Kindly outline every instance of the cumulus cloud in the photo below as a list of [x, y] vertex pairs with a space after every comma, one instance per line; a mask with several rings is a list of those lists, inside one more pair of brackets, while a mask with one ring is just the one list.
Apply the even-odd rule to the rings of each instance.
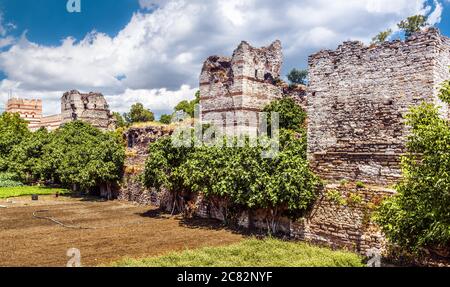
[[[218, 54], [229, 55], [241, 40], [246, 40], [256, 46], [266, 45], [277, 39], [282, 40], [285, 56], [284, 74], [293, 67], [305, 66], [308, 55], [322, 48], [334, 48], [342, 41], [353, 39], [367, 42], [378, 32], [394, 26], [402, 19], [414, 14], [430, 12], [425, 0], [418, 1], [404, 0], [293, 0], [280, 1], [264, 0], [138, 0], [142, 9], [134, 14], [127, 25], [114, 37], [94, 31], [79, 40], [67, 38], [58, 46], [46, 46], [31, 42], [24, 36], [6, 51], [0, 53], [0, 69], [8, 76], [0, 85], [0, 101], [6, 97], [8, 88], [21, 95], [43, 95], [47, 113], [56, 113], [59, 107], [57, 94], [61, 95], [65, 90], [100, 91], [106, 95], [113, 109], [123, 112], [135, 101], [140, 101], [158, 113], [169, 112], [178, 101], [191, 98], [198, 86], [198, 77], [203, 61], [210, 55]], [[435, 10], [431, 12], [431, 20], [438, 22], [443, 8], [438, 2]]]

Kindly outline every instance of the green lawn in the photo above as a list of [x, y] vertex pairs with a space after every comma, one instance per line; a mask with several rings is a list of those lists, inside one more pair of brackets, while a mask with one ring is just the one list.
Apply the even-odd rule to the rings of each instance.
[[119, 267], [363, 267], [362, 258], [358, 255], [353, 253], [342, 251], [333, 251], [327, 248], [316, 247], [305, 243], [290, 242], [286, 242], [274, 239], [259, 240], [255, 239], [248, 239], [236, 244], [224, 247], [212, 247], [195, 250], [187, 250], [183, 252], [176, 252], [168, 254], [164, 256], [135, 260], [137, 259], [126, 259], [113, 263], [112, 266]]
[[55, 188], [49, 188], [33, 186], [22, 186], [20, 187], [8, 187], [0, 188], [0, 199], [3, 199], [13, 197], [26, 196], [34, 194], [41, 195], [45, 195], [56, 194], [56, 192], [60, 192], [58, 193], [63, 194], [69, 193], [69, 191], [65, 189]]

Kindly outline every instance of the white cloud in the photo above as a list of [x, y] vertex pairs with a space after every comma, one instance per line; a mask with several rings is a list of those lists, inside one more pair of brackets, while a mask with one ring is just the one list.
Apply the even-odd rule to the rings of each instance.
[[[135, 13], [128, 24], [114, 37], [94, 31], [79, 41], [68, 37], [59, 46], [45, 46], [30, 42], [25, 34], [6, 51], [0, 53], [0, 68], [8, 77], [0, 85], [0, 97], [5, 98], [9, 89], [22, 96], [43, 96], [47, 113], [56, 113], [59, 108], [59, 97], [65, 90], [99, 91], [105, 94], [113, 109], [123, 112], [134, 102], [139, 100], [154, 111], [169, 112], [178, 101], [192, 97], [198, 84], [198, 78], [203, 61], [209, 56], [215, 54], [230, 55], [241, 40], [246, 40], [257, 46], [267, 45], [276, 39], [282, 40], [285, 56], [284, 74], [293, 67], [305, 65], [308, 55], [322, 48], [335, 48], [340, 42], [351, 39], [368, 41], [378, 32], [394, 26], [402, 19], [413, 14], [425, 13], [430, 9], [424, 6], [425, 0], [416, 1], [406, 0], [297, 0], [276, 1], [267, 0], [138, 0], [143, 11]], [[436, 4], [436, 9], [431, 13], [430, 20], [439, 22], [443, 7]]]
[[440, 3], [436, 0], [434, 0], [434, 4], [436, 8], [434, 10], [429, 16], [428, 18], [428, 22], [430, 25], [434, 25], [439, 23], [441, 20], [442, 13], [443, 11], [443, 7], [441, 3]]

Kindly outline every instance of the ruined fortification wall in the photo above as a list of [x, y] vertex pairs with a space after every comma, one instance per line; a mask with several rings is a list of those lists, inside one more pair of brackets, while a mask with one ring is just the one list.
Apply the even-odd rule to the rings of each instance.
[[127, 146], [125, 163], [124, 167], [125, 171], [121, 185], [118, 192], [118, 199], [121, 200], [133, 202], [143, 205], [148, 205], [152, 204], [158, 206], [160, 205], [160, 196], [153, 190], [148, 189], [144, 187], [140, 180], [140, 176], [144, 170], [146, 160], [148, 156], [148, 148], [149, 144], [154, 142], [162, 137], [171, 135], [174, 129], [164, 126], [146, 126], [148, 127], [130, 128], [124, 132], [123, 136]]
[[80, 120], [89, 123], [95, 127], [104, 130], [113, 130], [116, 126], [108, 105], [103, 95], [99, 93], [94, 93], [84, 94], [74, 90], [63, 94], [61, 101], [61, 118], [63, 124], [69, 122], [76, 120]]
[[308, 129], [308, 155], [313, 169], [323, 178], [339, 180], [343, 178], [381, 184], [388, 184], [396, 181], [400, 178], [399, 157], [405, 150], [405, 139], [407, 132], [403, 118], [409, 107], [425, 100], [437, 102], [438, 86], [445, 79], [450, 78], [449, 39], [444, 37], [435, 29], [428, 29], [413, 36], [405, 42], [396, 41], [368, 47], [359, 42], [346, 42], [335, 51], [326, 50], [313, 55], [309, 59]]
[[251, 46], [246, 42], [242, 42], [234, 52], [232, 58], [216, 56], [209, 57], [204, 64], [200, 78], [200, 85], [202, 120], [213, 123], [220, 128], [227, 127], [223, 132], [229, 135], [250, 134], [256, 134], [258, 129], [259, 113], [266, 105], [275, 99], [281, 98], [283, 94], [282, 88], [276, 85], [275, 80], [279, 78], [283, 59], [280, 41], [276, 41], [269, 46], [258, 49]]
[[6, 112], [11, 113], [19, 113], [20, 117], [28, 122], [28, 126], [30, 130], [38, 130], [39, 126], [42, 116], [42, 99], [28, 99], [12, 98], [7, 101]]
[[383, 200], [395, 194], [393, 190], [369, 187], [357, 188], [355, 186], [335, 185], [328, 185], [322, 192], [312, 210], [302, 219], [291, 223], [291, 236], [295, 238], [321, 244], [335, 248], [345, 248], [366, 255], [369, 250], [374, 249], [384, 251], [386, 247], [386, 239], [377, 225], [373, 223], [371, 219], [374, 209], [379, 206]]

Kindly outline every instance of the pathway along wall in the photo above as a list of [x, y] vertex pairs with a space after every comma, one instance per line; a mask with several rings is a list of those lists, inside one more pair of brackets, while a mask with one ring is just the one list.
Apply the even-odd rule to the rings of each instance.
[[[416, 105], [423, 101], [429, 101], [441, 104], [437, 97], [440, 83], [450, 78], [450, 40], [440, 34], [437, 29], [432, 28], [416, 34], [404, 42], [396, 41], [365, 47], [361, 42], [346, 42], [334, 51], [327, 50], [318, 52], [309, 58], [308, 132], [308, 156], [312, 167], [322, 178], [334, 180], [346, 179], [363, 181], [369, 183], [386, 185], [398, 181], [401, 175], [399, 159], [405, 150], [405, 140], [407, 133], [403, 117], [411, 106]], [[443, 108], [443, 115], [448, 116], [447, 108]]]

